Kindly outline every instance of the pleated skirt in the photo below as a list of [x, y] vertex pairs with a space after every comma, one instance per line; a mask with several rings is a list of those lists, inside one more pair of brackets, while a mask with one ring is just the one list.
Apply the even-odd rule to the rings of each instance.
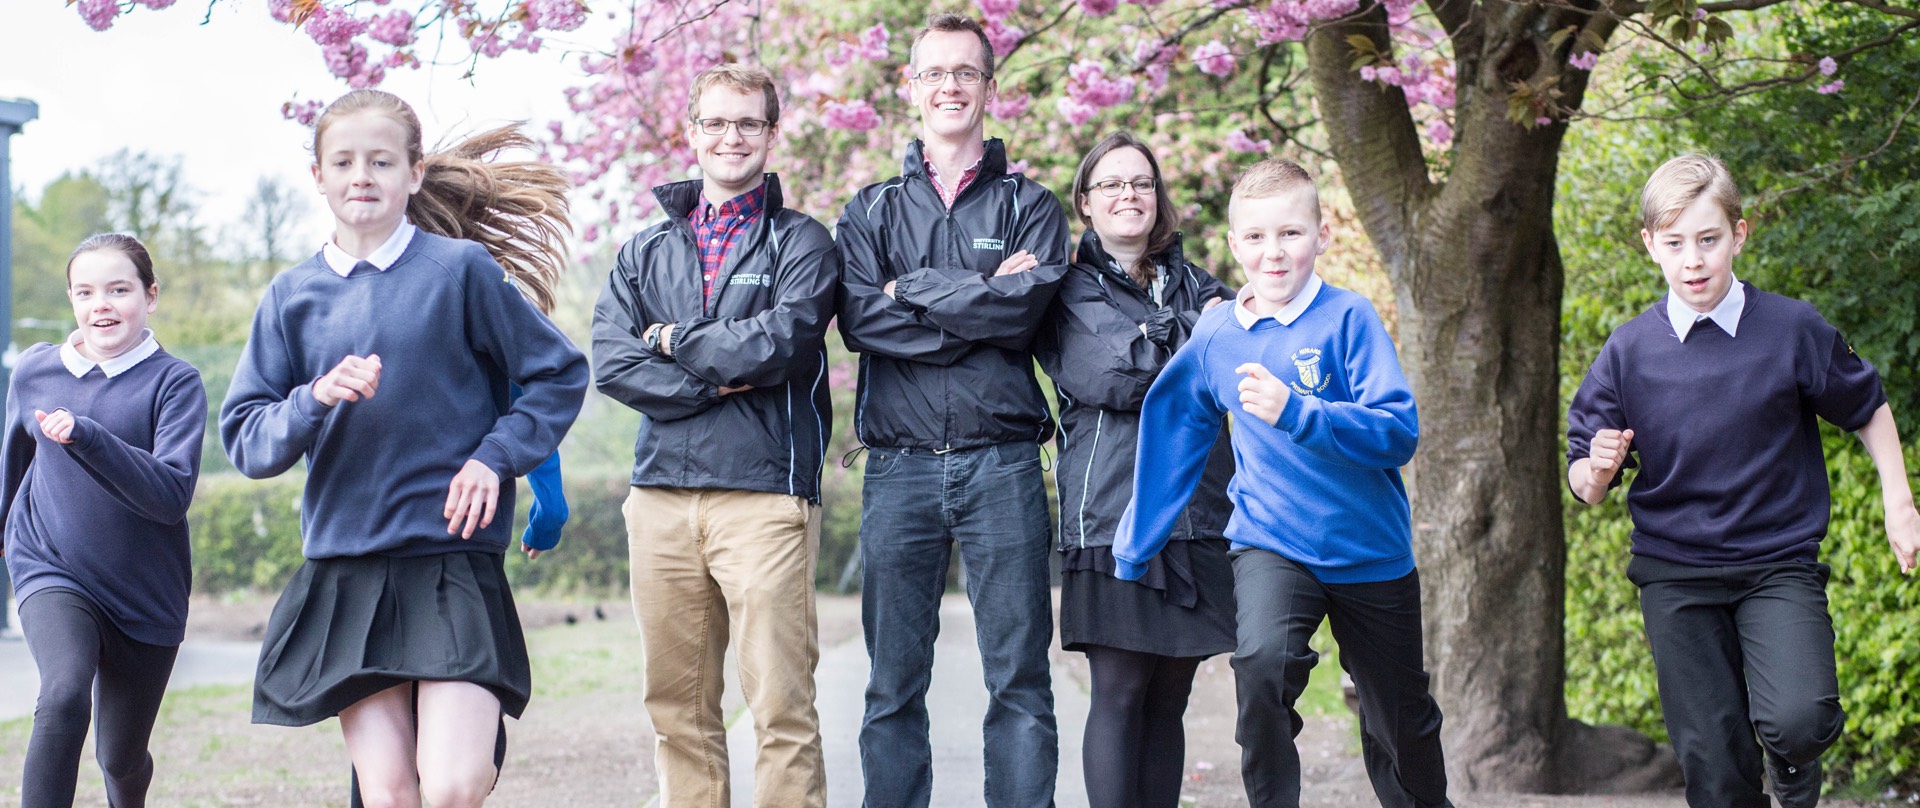
[[1072, 652], [1096, 645], [1173, 657], [1204, 657], [1235, 650], [1236, 628], [1232, 566], [1226, 555], [1227, 541], [1212, 538], [1170, 542], [1148, 565], [1147, 574], [1139, 581], [1125, 581], [1113, 577], [1114, 562], [1110, 546], [1070, 550], [1063, 562], [1059, 628], [1063, 648]]
[[525, 641], [499, 553], [479, 551], [444, 553], [417, 557], [359, 556], [307, 560], [297, 571], [276, 604], [269, 621], [255, 677], [253, 723], [304, 727], [338, 715], [342, 710], [389, 687], [419, 681], [461, 681], [485, 686], [499, 698], [504, 712], [518, 719], [531, 696], [531, 674]]

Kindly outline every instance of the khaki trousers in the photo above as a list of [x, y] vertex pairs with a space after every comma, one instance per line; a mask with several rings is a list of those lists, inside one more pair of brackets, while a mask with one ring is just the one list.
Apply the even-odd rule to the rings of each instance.
[[815, 698], [814, 674], [819, 658], [813, 584], [820, 528], [819, 510], [801, 497], [738, 490], [634, 487], [623, 508], [629, 539], [632, 593], [645, 653], [644, 703], [656, 733], [655, 760], [663, 808], [729, 808], [731, 802], [725, 726], [721, 703], [724, 656], [730, 637], [737, 638], [740, 685], [757, 733], [754, 806], [758, 808], [824, 808], [826, 784]]

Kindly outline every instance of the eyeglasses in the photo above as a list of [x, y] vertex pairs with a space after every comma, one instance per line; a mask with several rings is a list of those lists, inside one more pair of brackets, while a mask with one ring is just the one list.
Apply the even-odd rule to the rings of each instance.
[[1154, 195], [1158, 182], [1153, 178], [1141, 177], [1130, 180], [1109, 179], [1094, 183], [1092, 187], [1099, 190], [1104, 196], [1111, 197], [1120, 196], [1123, 188], [1130, 187], [1137, 195], [1144, 196]]
[[703, 118], [694, 121], [703, 133], [713, 136], [720, 136], [725, 134], [730, 126], [736, 128], [742, 137], [755, 137], [764, 133], [770, 125], [768, 121], [756, 119], [746, 119], [735, 121], [719, 118]]
[[950, 74], [959, 84], [966, 85], [977, 84], [986, 79], [991, 78], [992, 74], [988, 72], [974, 69], [963, 69], [951, 71], [932, 69], [927, 69], [913, 74], [914, 78], [924, 85], [935, 86], [942, 84]]

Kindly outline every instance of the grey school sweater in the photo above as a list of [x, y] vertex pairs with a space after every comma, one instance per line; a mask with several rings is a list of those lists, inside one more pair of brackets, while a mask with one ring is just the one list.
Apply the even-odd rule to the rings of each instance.
[[[332, 272], [319, 254], [275, 277], [258, 307], [248, 342], [219, 415], [223, 446], [236, 468], [251, 478], [274, 477], [305, 458], [309, 467], [301, 514], [305, 556], [311, 558], [380, 554], [410, 557], [460, 551], [504, 552], [509, 543], [514, 501], [512, 478], [528, 473], [553, 453], [581, 407], [590, 377], [585, 357], [547, 318], [526, 302], [481, 244], [417, 232], [399, 260], [383, 272], [363, 262], [346, 278]], [[497, 472], [502, 482], [495, 520], [467, 541], [449, 532], [444, 511], [452, 478], [471, 457]], [[311, 384], [349, 355], [377, 354], [383, 363], [378, 390], [371, 399], [324, 407], [311, 394]], [[525, 393], [509, 404], [509, 381], [520, 385]]]
[[[110, 378], [97, 366], [77, 378], [65, 367], [58, 347], [41, 342], [21, 354], [5, 406], [6, 428], [0, 440], [0, 516], [6, 560], [19, 599], [56, 587], [77, 590], [95, 604], [130, 638], [149, 645], [176, 645], [183, 639], [191, 577], [187, 512], [197, 479], [207, 408], [200, 374], [185, 362], [160, 350]], [[58, 444], [41, 433], [34, 411], [70, 411], [76, 419], [69, 444]]]

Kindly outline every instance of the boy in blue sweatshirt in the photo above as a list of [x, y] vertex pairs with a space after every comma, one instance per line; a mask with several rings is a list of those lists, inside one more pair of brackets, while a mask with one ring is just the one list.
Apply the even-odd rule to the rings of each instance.
[[1237, 471], [1228, 491], [1234, 510], [1225, 533], [1232, 543], [1238, 625], [1236, 671], [1243, 781], [1254, 808], [1299, 805], [1300, 761], [1293, 739], [1304, 725], [1294, 706], [1318, 657], [1308, 643], [1322, 621], [1328, 620], [1359, 695], [1363, 758], [1383, 806], [1450, 806], [1440, 739], [1441, 714], [1430, 694], [1423, 659], [1419, 579], [1414, 567], [1408, 499], [1398, 469], [1411, 459], [1419, 439], [1416, 406], [1384, 326], [1366, 298], [1323, 283], [1313, 265], [1330, 241], [1312, 178], [1296, 163], [1271, 158], [1247, 169], [1233, 189], [1229, 210], [1231, 252], [1249, 278], [1233, 305], [1209, 309], [1148, 392], [1142, 409], [1137, 468], [1166, 471], [1135, 476], [1133, 504], [1122, 518], [1113, 548], [1118, 577], [1136, 579], [1163, 544], [1199, 480], [1223, 414], [1252, 415], [1231, 431]]
[[1738, 192], [1724, 163], [1713, 157], [1686, 154], [1659, 167], [1642, 190], [1643, 242], [1670, 286], [1668, 296], [1612, 333], [1572, 400], [1568, 420], [1568, 486], [1586, 504], [1603, 501], [1625, 466], [1640, 468], [1626, 500], [1633, 521], [1628, 577], [1637, 585], [1666, 725], [1694, 808], [1767, 808], [1761, 785], [1763, 762], [1780, 805], [1811, 808], [1821, 796], [1820, 757], [1844, 728], [1825, 590], [1830, 570], [1816, 558], [1831, 513], [1828, 480], [1816, 416], [1859, 435], [1881, 478], [1887, 533], [1903, 573], [1913, 570], [1920, 529], [1894, 420], [1877, 373], [1811, 305], [1757, 289], [1734, 278], [1731, 265], [1748, 235]]

